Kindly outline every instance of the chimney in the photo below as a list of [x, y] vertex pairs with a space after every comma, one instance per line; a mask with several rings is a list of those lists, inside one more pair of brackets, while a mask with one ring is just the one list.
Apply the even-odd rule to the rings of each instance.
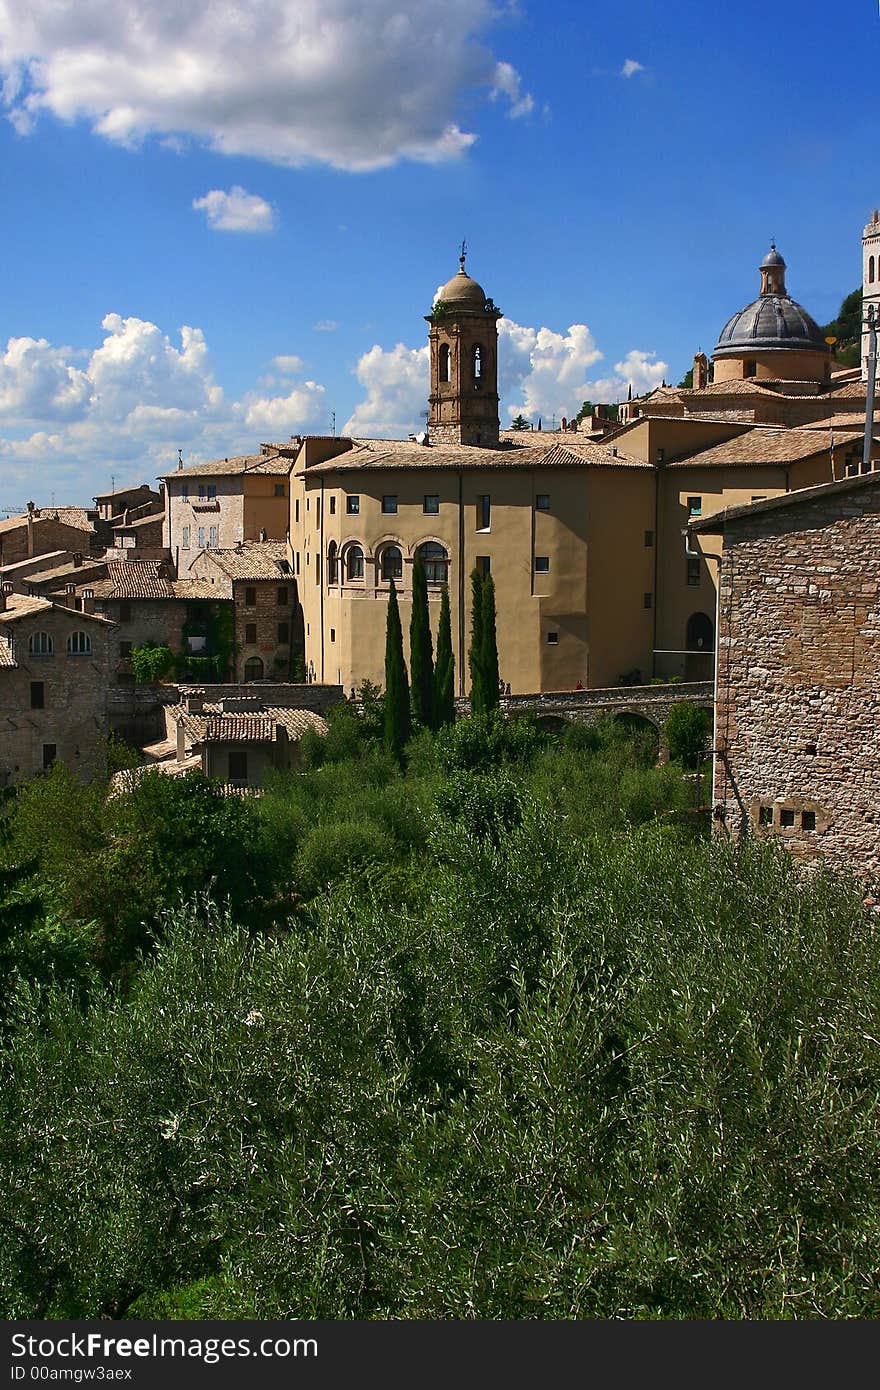
[[187, 712], [192, 713], [199, 713], [203, 711], [204, 703], [204, 691], [190, 691], [185, 694], [184, 701], [184, 705]]
[[65, 585], [65, 598], [66, 606], [73, 607], [75, 604], [76, 584], [72, 582], [67, 582]]
[[81, 567], [83, 562], [83, 556], [81, 552], [73, 552], [72, 562], [74, 567]]
[[693, 389], [698, 390], [705, 389], [708, 383], [708, 359], [704, 353], [699, 352], [694, 355], [693, 362]]
[[9, 581], [4, 581], [0, 587], [0, 612], [6, 611], [13, 591], [13, 584]]

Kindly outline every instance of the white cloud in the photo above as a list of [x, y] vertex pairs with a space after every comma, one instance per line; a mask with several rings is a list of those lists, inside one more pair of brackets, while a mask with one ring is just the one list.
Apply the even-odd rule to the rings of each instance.
[[[502, 422], [522, 414], [536, 422], [539, 416], [545, 424], [576, 414], [584, 400], [615, 402], [625, 397], [630, 382], [637, 393], [659, 385], [669, 367], [652, 353], [634, 349], [614, 365], [613, 372], [597, 377], [588, 374], [603, 358], [587, 325], [572, 324], [564, 334], [545, 327], [537, 328], [520, 325], [505, 317], [499, 321], [499, 384], [502, 397]], [[343, 433], [373, 437], [396, 437], [421, 429], [429, 390], [429, 348], [411, 349], [400, 343], [389, 351], [376, 344], [359, 358], [355, 374], [367, 394], [343, 427]]]
[[330, 333], [336, 331], [339, 326], [338, 321], [331, 319], [323, 319], [316, 322], [313, 326], [313, 331], [323, 333]]
[[530, 93], [522, 91], [521, 77], [512, 65], [501, 60], [496, 65], [489, 99], [495, 100], [503, 93], [510, 101], [509, 115], [513, 120], [529, 113], [534, 109], [534, 98]]
[[8, 117], [22, 134], [46, 111], [65, 121], [86, 119], [99, 136], [131, 148], [147, 137], [195, 139], [224, 154], [256, 156], [288, 166], [317, 161], [348, 170], [378, 169], [405, 158], [432, 163], [461, 156], [477, 137], [461, 128], [456, 117], [479, 87], [510, 100], [510, 115], [523, 115], [533, 104], [514, 69], [491, 53], [487, 37], [506, 12], [492, 0], [379, 0], [297, 0], [230, 0], [219, 6], [211, 0], [189, 0], [185, 7], [167, 0], [75, 0], [2, 0], [0, 7], [0, 75]]
[[343, 427], [343, 434], [384, 438], [404, 436], [425, 427], [421, 413], [428, 405], [430, 362], [428, 345], [413, 350], [399, 343], [389, 352], [377, 344], [361, 356], [355, 370], [358, 379], [367, 392], [366, 399], [360, 403]]
[[103, 339], [93, 350], [81, 352], [30, 338], [11, 339], [0, 355], [0, 458], [4, 475], [33, 491], [34, 467], [39, 464], [40, 489], [45, 493], [64, 491], [65, 500], [76, 501], [92, 494], [112, 469], [118, 480], [142, 481], [172, 467], [179, 446], [191, 461], [252, 450], [261, 439], [282, 438], [305, 429], [327, 429], [325, 387], [312, 380], [299, 380], [304, 364], [295, 354], [276, 357], [271, 364], [278, 377], [230, 402], [214, 377], [207, 344], [201, 329], [183, 325], [177, 344], [153, 322], [111, 313], [103, 317]]
[[204, 211], [209, 225], [216, 230], [251, 233], [266, 233], [274, 230], [274, 214], [272, 206], [259, 195], [251, 194], [238, 184], [226, 191], [216, 189], [210, 191], [202, 197], [193, 200], [192, 207], [196, 210]]
[[633, 58], [629, 58], [625, 60], [619, 74], [625, 78], [630, 78], [636, 74], [645, 71], [645, 66]]

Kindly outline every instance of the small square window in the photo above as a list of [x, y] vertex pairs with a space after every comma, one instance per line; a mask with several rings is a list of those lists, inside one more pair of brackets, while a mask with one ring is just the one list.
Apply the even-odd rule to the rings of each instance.
[[687, 506], [689, 517], [699, 517], [702, 513], [702, 498], [699, 496], [689, 496], [687, 499]]
[[255, 607], [257, 602], [256, 588], [252, 587], [246, 587], [244, 597], [245, 606], [251, 607]]
[[208, 485], [207, 490], [207, 500], [215, 500], [217, 496], [217, 490], [216, 485]]
[[382, 514], [395, 514], [398, 510], [398, 499], [397, 495], [383, 495], [382, 500]]
[[653, 603], [653, 597], [652, 592], [645, 592], [643, 596], [643, 607], [647, 610], [652, 609]]
[[189, 497], [189, 489], [188, 484], [183, 484], [182, 487], [181, 497], [183, 501], [188, 501]]
[[32, 681], [30, 684], [30, 705], [31, 709], [43, 709], [45, 706], [45, 686], [43, 681]]
[[759, 824], [763, 826], [772, 826], [773, 820], [773, 807], [768, 805], [762, 805], [759, 809]]
[[537, 510], [548, 511], [550, 510], [550, 498], [549, 494], [536, 494], [535, 505]]
[[701, 567], [699, 558], [688, 558], [686, 580], [688, 586], [699, 586], [701, 579]]
[[336, 496], [331, 495], [329, 499], [329, 515], [336, 515]]
[[349, 515], [358, 515], [360, 508], [360, 499], [359, 495], [349, 495], [346, 499], [346, 513]]
[[423, 506], [424, 513], [434, 515], [439, 514], [440, 504], [439, 495], [424, 495]]
[[249, 623], [245, 625], [245, 643], [248, 645], [255, 645], [257, 642], [257, 623]]
[[121, 659], [127, 660], [131, 655], [133, 646], [133, 642], [129, 640], [119, 642], [119, 654]]
[[485, 579], [490, 572], [491, 566], [491, 561], [489, 556], [481, 555], [475, 556], [475, 567], [481, 578]]
[[791, 809], [782, 809], [780, 813], [780, 825], [784, 828], [792, 828], [795, 824], [795, 812]]
[[45, 744], [43, 747], [43, 769], [46, 770], [56, 761], [57, 753], [57, 745], [53, 744]]
[[548, 556], [535, 556], [535, 573], [547, 573], [550, 569], [550, 560]]
[[558, 631], [548, 631], [547, 636], [547, 643], [551, 645], [557, 645], [559, 642], [559, 635]]
[[118, 620], [121, 622], [131, 622], [131, 605], [130, 601], [120, 601], [118, 609]]
[[198, 486], [198, 496], [199, 500], [204, 501], [206, 496], [206, 492], [205, 485], [202, 484]]
[[654, 544], [654, 534], [653, 530], [645, 530], [644, 535], [644, 544], [646, 548], [651, 548]]
[[277, 641], [279, 645], [289, 645], [289, 623], [283, 622], [277, 625]]
[[816, 813], [813, 811], [803, 811], [801, 818], [801, 829], [808, 832], [814, 832], [816, 829]]
[[276, 483], [274, 486], [274, 497], [285, 497], [285, 483]]
[[228, 762], [229, 781], [234, 784], [246, 785], [248, 777], [247, 749], [229, 749]]

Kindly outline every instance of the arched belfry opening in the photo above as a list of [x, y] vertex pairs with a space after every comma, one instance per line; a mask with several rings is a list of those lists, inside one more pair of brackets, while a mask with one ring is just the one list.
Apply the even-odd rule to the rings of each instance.
[[462, 243], [458, 272], [440, 290], [428, 316], [431, 375], [429, 436], [432, 443], [477, 445], [484, 447], [498, 447], [500, 427], [497, 372], [498, 344], [497, 322], [502, 314], [479, 284], [465, 270], [466, 245]]

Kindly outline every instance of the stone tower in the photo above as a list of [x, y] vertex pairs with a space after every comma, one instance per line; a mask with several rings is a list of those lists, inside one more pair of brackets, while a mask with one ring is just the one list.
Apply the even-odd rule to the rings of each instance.
[[494, 447], [499, 445], [499, 402], [497, 373], [498, 347], [497, 321], [502, 313], [485, 294], [481, 286], [465, 272], [463, 246], [459, 271], [441, 290], [431, 312], [426, 319], [430, 326], [429, 336], [431, 372], [429, 426], [429, 437], [433, 444], [460, 444]]
[[[863, 261], [862, 318], [864, 323], [867, 317], [868, 306], [873, 304], [875, 319], [880, 311], [880, 210], [874, 210], [870, 222], [865, 226], [862, 239]], [[861, 350], [861, 372], [863, 381], [867, 381], [867, 359], [868, 351], [867, 332], [863, 326]]]

